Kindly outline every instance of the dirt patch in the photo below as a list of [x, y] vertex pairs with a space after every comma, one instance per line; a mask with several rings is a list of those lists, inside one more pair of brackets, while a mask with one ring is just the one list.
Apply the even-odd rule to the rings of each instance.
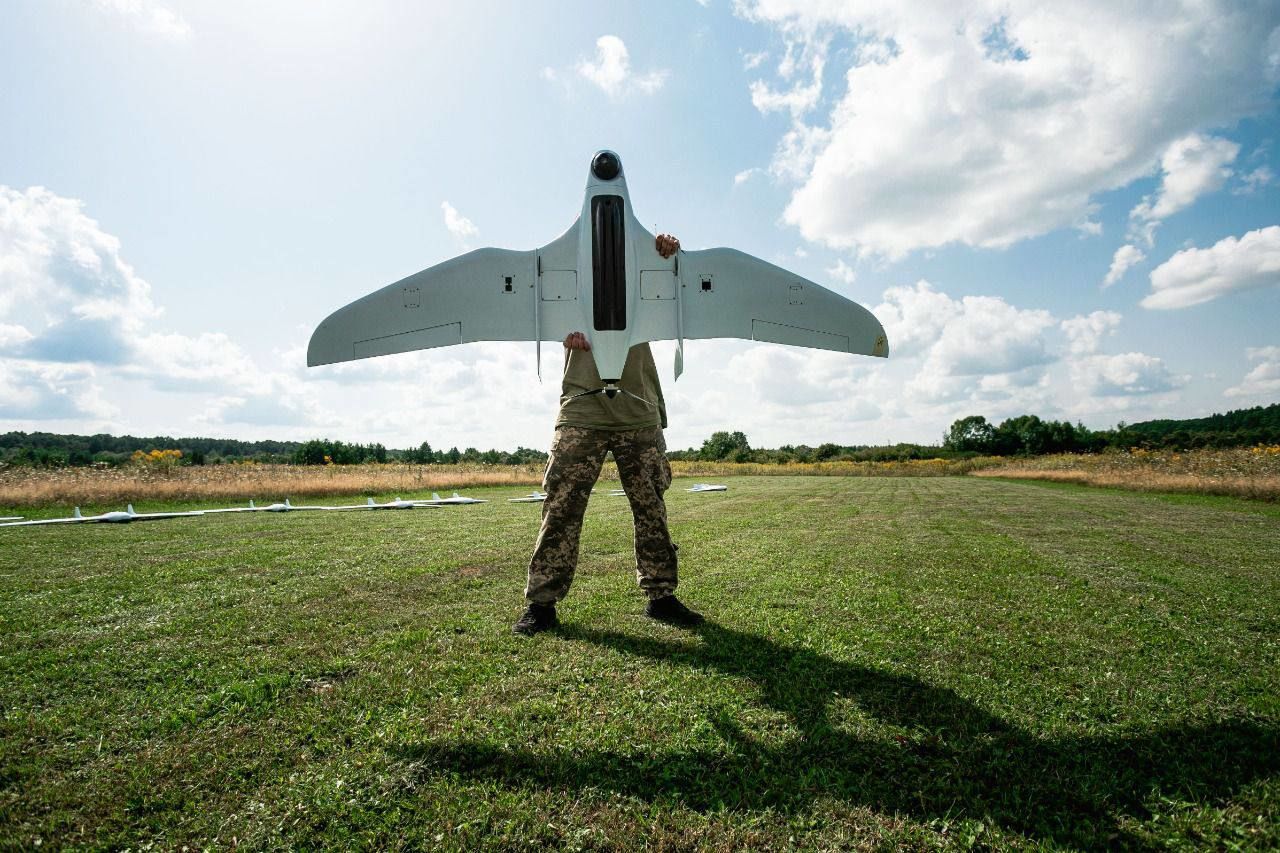
[[468, 578], [476, 578], [483, 577], [495, 574], [499, 572], [499, 567], [491, 565], [467, 565], [461, 567], [457, 570], [457, 574], [461, 577]]

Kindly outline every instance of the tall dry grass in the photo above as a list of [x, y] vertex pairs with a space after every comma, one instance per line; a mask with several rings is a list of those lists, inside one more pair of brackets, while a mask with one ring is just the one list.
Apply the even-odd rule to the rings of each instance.
[[[350, 466], [306, 466], [243, 464], [212, 466], [128, 466], [114, 469], [72, 468], [50, 470], [0, 466], [0, 507], [74, 506], [120, 506], [129, 502], [187, 503], [423, 493], [481, 486], [536, 486], [542, 482], [543, 465], [420, 465], [393, 463]], [[674, 476], [706, 479], [729, 476], [943, 476], [972, 475], [1051, 480], [1142, 490], [1220, 494], [1272, 501], [1280, 499], [1280, 447], [1162, 453], [1140, 450], [1092, 455], [1057, 455], [1014, 461], [993, 456], [962, 460], [913, 460], [890, 462], [833, 462], [776, 464], [685, 461], [672, 462]], [[617, 469], [611, 461], [603, 467], [602, 480], [617, 481]]]
[[290, 498], [408, 493], [500, 485], [533, 485], [541, 482], [542, 466], [372, 464], [351, 466], [306, 466], [249, 464], [209, 466], [148, 467], [35, 469], [14, 467], [0, 468], [0, 506], [109, 505], [148, 501], [167, 503], [220, 501], [275, 500]]
[[[34, 469], [19, 467], [0, 467], [0, 506], [17, 507], [60, 506], [108, 506], [147, 502], [167, 503], [263, 500], [403, 493], [408, 494], [482, 486], [536, 486], [542, 482], [543, 465], [421, 465], [395, 463], [348, 466], [306, 466], [251, 464], [208, 466], [155, 466], [144, 464], [113, 468]], [[897, 462], [840, 462], [769, 464], [686, 461], [672, 462], [674, 476], [706, 478], [739, 475], [898, 476], [947, 476], [966, 473], [998, 459], [960, 461], [920, 460]], [[614, 482], [619, 478], [614, 463], [605, 464], [601, 479]]]
[[1280, 445], [1246, 448], [1206, 449], [1183, 452], [1151, 451], [1137, 448], [1127, 451], [1096, 454], [1060, 454], [1013, 461], [971, 472], [976, 476], [1045, 480], [1135, 490], [1223, 495], [1268, 501], [1280, 500]]

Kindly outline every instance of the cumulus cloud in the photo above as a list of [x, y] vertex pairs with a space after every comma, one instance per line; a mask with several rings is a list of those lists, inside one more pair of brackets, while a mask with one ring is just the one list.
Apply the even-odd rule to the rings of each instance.
[[[224, 394], [240, 400], [239, 407], [255, 407], [265, 417], [268, 400], [290, 418], [281, 424], [296, 424], [317, 411], [302, 404], [280, 370], [262, 369], [238, 345], [219, 332], [189, 336], [157, 328], [162, 312], [153, 300], [151, 286], [123, 259], [120, 241], [84, 213], [84, 204], [39, 187], [20, 191], [0, 185], [0, 337], [0, 417], [30, 421], [53, 419], [117, 417], [121, 410], [106, 401], [105, 387], [137, 397], [144, 391]], [[236, 408], [229, 402], [222, 405], [224, 412]]]
[[1103, 288], [1109, 287], [1119, 281], [1131, 267], [1145, 260], [1145, 253], [1132, 244], [1127, 244], [1117, 249], [1114, 255], [1109, 269], [1102, 284]]
[[1161, 157], [1162, 180], [1157, 194], [1146, 198], [1131, 210], [1130, 217], [1135, 230], [1149, 246], [1153, 243], [1155, 228], [1161, 220], [1188, 207], [1200, 197], [1220, 189], [1234, 171], [1226, 167], [1234, 161], [1240, 146], [1226, 139], [1194, 133], [1173, 142]]
[[918, 368], [907, 384], [907, 393], [920, 400], [937, 404], [966, 399], [1008, 396], [1015, 390], [1043, 384], [1045, 368], [1058, 358], [1047, 344], [1046, 332], [1058, 324], [1048, 311], [1018, 308], [995, 296], [970, 296], [954, 299], [922, 280], [915, 285], [889, 288], [883, 295], [883, 302], [872, 311], [884, 324], [895, 359], [918, 359]]
[[1280, 284], [1280, 225], [1248, 232], [1240, 238], [1227, 237], [1207, 249], [1193, 248], [1179, 251], [1150, 273], [1152, 292], [1140, 302], [1145, 307], [1155, 309], [1183, 308], [1213, 300], [1228, 293]]
[[620, 37], [606, 34], [599, 37], [596, 43], [596, 54], [594, 58], [580, 60], [575, 69], [581, 77], [595, 85], [611, 97], [620, 97], [632, 91], [637, 91], [643, 94], [651, 94], [661, 89], [670, 74], [667, 70], [655, 70], [638, 74], [631, 68], [628, 48]]
[[959, 304], [944, 293], [936, 291], [928, 281], [920, 280], [913, 286], [891, 287], [884, 292], [882, 303], [872, 310], [884, 327], [892, 349], [893, 356], [897, 358], [918, 354], [937, 340], [946, 324], [959, 310]]
[[1258, 362], [1245, 376], [1240, 384], [1227, 389], [1223, 395], [1235, 398], [1244, 397], [1272, 401], [1280, 394], [1280, 346], [1268, 346], [1257, 348], [1250, 348], [1245, 352], [1249, 361]]
[[[760, 110], [787, 109], [797, 116], [778, 147], [772, 171], [797, 183], [783, 217], [809, 240], [893, 256], [956, 242], [992, 248], [1092, 220], [1095, 196], [1149, 174], [1176, 141], [1262, 109], [1280, 77], [1279, 44], [1280, 7], [1268, 2], [1183, 4], [1154, 15], [1147, 9], [1103, 2], [1050, 5], [1024, 0], [1007, 3], [811, 3], [800, 0], [746, 0], [738, 11], [819, 52], [836, 31], [855, 40], [855, 51], [824, 54], [828, 64], [845, 60], [843, 87], [826, 110], [821, 95], [809, 96], [818, 78], [806, 77], [785, 92], [754, 83], [750, 91]], [[1171, 209], [1195, 190], [1190, 171], [1186, 185], [1174, 180], [1150, 209]], [[1220, 162], [1225, 153], [1221, 140], [1207, 145]], [[1209, 168], [1199, 176], [1210, 184], [1217, 179]]]
[[826, 273], [836, 280], [846, 285], [852, 285], [856, 279], [856, 271], [842, 259], [837, 259], [836, 264], [825, 269]]
[[131, 336], [160, 313], [151, 298], [151, 287], [120, 255], [120, 242], [85, 214], [81, 202], [61, 197], [40, 186], [21, 191], [0, 185], [0, 280], [6, 285], [0, 291], [0, 321], [9, 329], [0, 339], [0, 355], [66, 362], [87, 361], [119, 364], [128, 358]]
[[1072, 363], [1071, 370], [1073, 380], [1077, 387], [1090, 394], [1099, 396], [1142, 395], [1174, 390], [1185, 384], [1187, 378], [1174, 376], [1160, 358], [1141, 353], [1130, 352], [1114, 355], [1091, 355]]
[[878, 416], [879, 410], [859, 393], [847, 358], [818, 352], [810, 353], [778, 346], [754, 346], [730, 359], [727, 372], [746, 378], [754, 396], [763, 403], [784, 407], [801, 407], [819, 403], [848, 402], [846, 417], [864, 419]]
[[760, 172], [760, 169], [756, 168], [748, 168], [735, 174], [733, 181], [735, 186], [741, 185]]
[[82, 365], [40, 364], [0, 359], [0, 417], [10, 420], [24, 420], [33, 421], [107, 417], [116, 413], [116, 408], [106, 403], [94, 382], [95, 373], [92, 367]]
[[191, 27], [183, 17], [163, 4], [152, 0], [92, 0], [94, 6], [100, 10], [113, 15], [144, 33], [173, 41], [183, 41], [191, 37]]
[[453, 237], [463, 246], [469, 245], [470, 241], [479, 235], [479, 231], [472, 221], [461, 215], [447, 200], [442, 202], [441, 207], [446, 228]]
[[1122, 319], [1119, 313], [1099, 310], [1087, 315], [1078, 315], [1061, 322], [1061, 327], [1067, 338], [1069, 352], [1075, 355], [1094, 354], [1099, 348], [1103, 338], [1114, 334]]
[[[826, 62], [827, 46], [825, 42], [807, 39], [789, 41], [786, 53], [779, 66], [779, 74], [791, 84], [781, 89], [777, 89], [760, 80], [753, 81], [749, 87], [752, 103], [762, 113], [785, 111], [797, 120], [817, 105], [822, 93], [822, 77]], [[809, 74], [805, 81], [793, 80], [799, 67], [804, 67]]]

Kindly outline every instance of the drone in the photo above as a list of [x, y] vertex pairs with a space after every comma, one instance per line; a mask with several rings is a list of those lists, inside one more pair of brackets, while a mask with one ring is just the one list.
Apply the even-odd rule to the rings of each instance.
[[653, 340], [676, 340], [675, 378], [683, 372], [685, 339], [736, 338], [887, 358], [888, 342], [882, 324], [866, 308], [805, 278], [732, 248], [679, 251], [664, 259], [657, 251], [654, 235], [645, 229], [633, 212], [621, 159], [613, 151], [601, 150], [591, 158], [580, 216], [561, 236], [540, 248], [524, 251], [495, 248], [478, 249], [418, 272], [336, 310], [318, 325], [308, 344], [307, 364], [314, 366], [480, 341], [534, 341], [539, 378], [542, 341], [561, 341], [574, 331], [586, 335], [603, 385], [588, 392], [615, 397], [629, 348]]

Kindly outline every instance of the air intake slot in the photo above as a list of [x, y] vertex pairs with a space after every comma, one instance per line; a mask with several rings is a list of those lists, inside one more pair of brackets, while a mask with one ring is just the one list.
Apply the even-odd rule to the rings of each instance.
[[592, 242], [593, 302], [594, 326], [596, 331], [622, 330], [626, 328], [626, 280], [624, 212], [622, 196], [602, 195], [593, 198], [591, 208]]

